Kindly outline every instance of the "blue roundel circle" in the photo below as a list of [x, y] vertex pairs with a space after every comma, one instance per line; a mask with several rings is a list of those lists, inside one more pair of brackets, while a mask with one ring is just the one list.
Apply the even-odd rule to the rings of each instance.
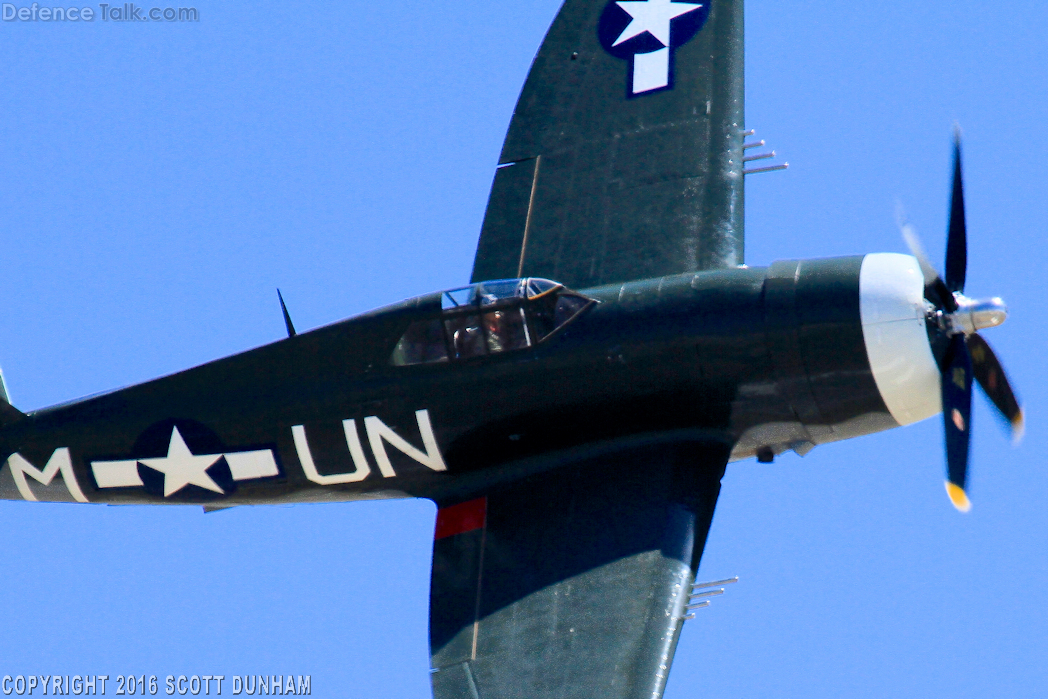
[[[138, 459], [138, 473], [145, 492], [158, 497], [173, 498], [180, 501], [205, 503], [224, 498], [236, 491], [237, 485], [224, 455], [227, 450], [215, 432], [205, 425], [196, 421], [181, 419], [168, 419], [149, 426], [137, 439], [132, 452]], [[141, 462], [146, 459], [161, 459], [169, 454], [174, 439], [180, 439], [193, 455], [209, 454], [218, 457], [205, 471], [210, 481], [224, 492], [220, 493], [192, 484], [186, 484], [169, 495], [165, 495], [165, 473]], [[174, 432], [177, 428], [177, 438]]]
[[[615, 43], [635, 18], [622, 5], [629, 7], [637, 7], [644, 2], [621, 3], [617, 0], [610, 0], [606, 5], [601, 15], [598, 27], [598, 37], [603, 48], [611, 55], [621, 59], [627, 59], [638, 53], [648, 53], [664, 48], [663, 42], [649, 32], [645, 31], [617, 45]], [[671, 51], [691, 40], [705, 24], [709, 14], [711, 0], [702, 0], [701, 5], [670, 20], [670, 40], [669, 47]], [[673, 6], [685, 4], [663, 0], [647, 0], [648, 3]], [[700, 5], [698, 1], [692, 0], [688, 4]]]

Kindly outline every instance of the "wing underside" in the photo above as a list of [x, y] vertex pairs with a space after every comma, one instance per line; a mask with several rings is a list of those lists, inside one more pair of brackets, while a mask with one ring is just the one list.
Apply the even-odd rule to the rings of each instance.
[[[603, 0], [566, 0], [538, 52], [514, 112], [493, 183], [473, 269], [472, 281], [525, 276], [544, 276], [576, 288], [709, 269], [731, 267], [743, 263], [743, 0], [725, 0], [709, 4], [666, 3], [681, 15], [668, 23], [667, 48], [647, 32], [616, 45], [616, 37], [629, 36], [630, 15], [616, 3]], [[653, 62], [664, 62], [666, 86], [636, 93], [636, 71]]]
[[431, 627], [432, 681], [435, 699], [485, 699], [489, 697], [656, 698], [662, 694], [683, 621], [688, 594], [705, 542], [729, 452], [727, 444], [690, 442], [646, 446], [555, 469], [465, 502], [443, 505], [438, 512], [431, 587]]

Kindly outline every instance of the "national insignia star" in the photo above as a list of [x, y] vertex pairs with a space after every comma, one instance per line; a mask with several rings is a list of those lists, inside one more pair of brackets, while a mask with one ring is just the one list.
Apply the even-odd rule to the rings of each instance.
[[667, 48], [670, 44], [670, 23], [675, 18], [703, 7], [702, 4], [675, 2], [668, 0], [642, 0], [638, 1], [628, 0], [615, 3], [632, 17], [631, 21], [613, 44], [613, 47], [642, 34], [647, 31]]
[[173, 427], [167, 456], [149, 459], [139, 459], [139, 463], [164, 474], [164, 497], [167, 497], [188, 485], [195, 485], [217, 493], [225, 493], [205, 471], [221, 458], [223, 454], [194, 455], [187, 446], [178, 429]]

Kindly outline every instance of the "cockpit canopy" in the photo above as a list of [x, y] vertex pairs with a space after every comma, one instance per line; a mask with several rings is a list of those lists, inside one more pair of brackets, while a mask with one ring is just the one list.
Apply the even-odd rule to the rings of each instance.
[[596, 302], [553, 281], [539, 278], [525, 278], [487, 281], [442, 293], [440, 317], [419, 320], [411, 324], [394, 349], [390, 360], [393, 365], [408, 365], [462, 359], [528, 348], [548, 338]]
[[442, 296], [442, 308], [446, 311], [471, 306], [489, 306], [516, 299], [535, 299], [545, 294], [564, 289], [563, 285], [546, 279], [536, 278], [525, 278], [523, 279], [510, 279], [481, 282], [465, 287], [445, 292]]

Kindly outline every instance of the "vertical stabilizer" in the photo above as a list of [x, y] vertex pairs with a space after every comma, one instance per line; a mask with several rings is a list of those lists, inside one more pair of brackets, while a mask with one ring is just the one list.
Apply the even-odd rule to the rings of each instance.
[[11, 403], [2, 370], [0, 368], [0, 428], [26, 417], [23, 413], [15, 408]]
[[2, 369], [0, 369], [0, 400], [4, 403], [11, 404], [11, 402], [8, 391], [6, 385], [6, 381], [4, 377]]

